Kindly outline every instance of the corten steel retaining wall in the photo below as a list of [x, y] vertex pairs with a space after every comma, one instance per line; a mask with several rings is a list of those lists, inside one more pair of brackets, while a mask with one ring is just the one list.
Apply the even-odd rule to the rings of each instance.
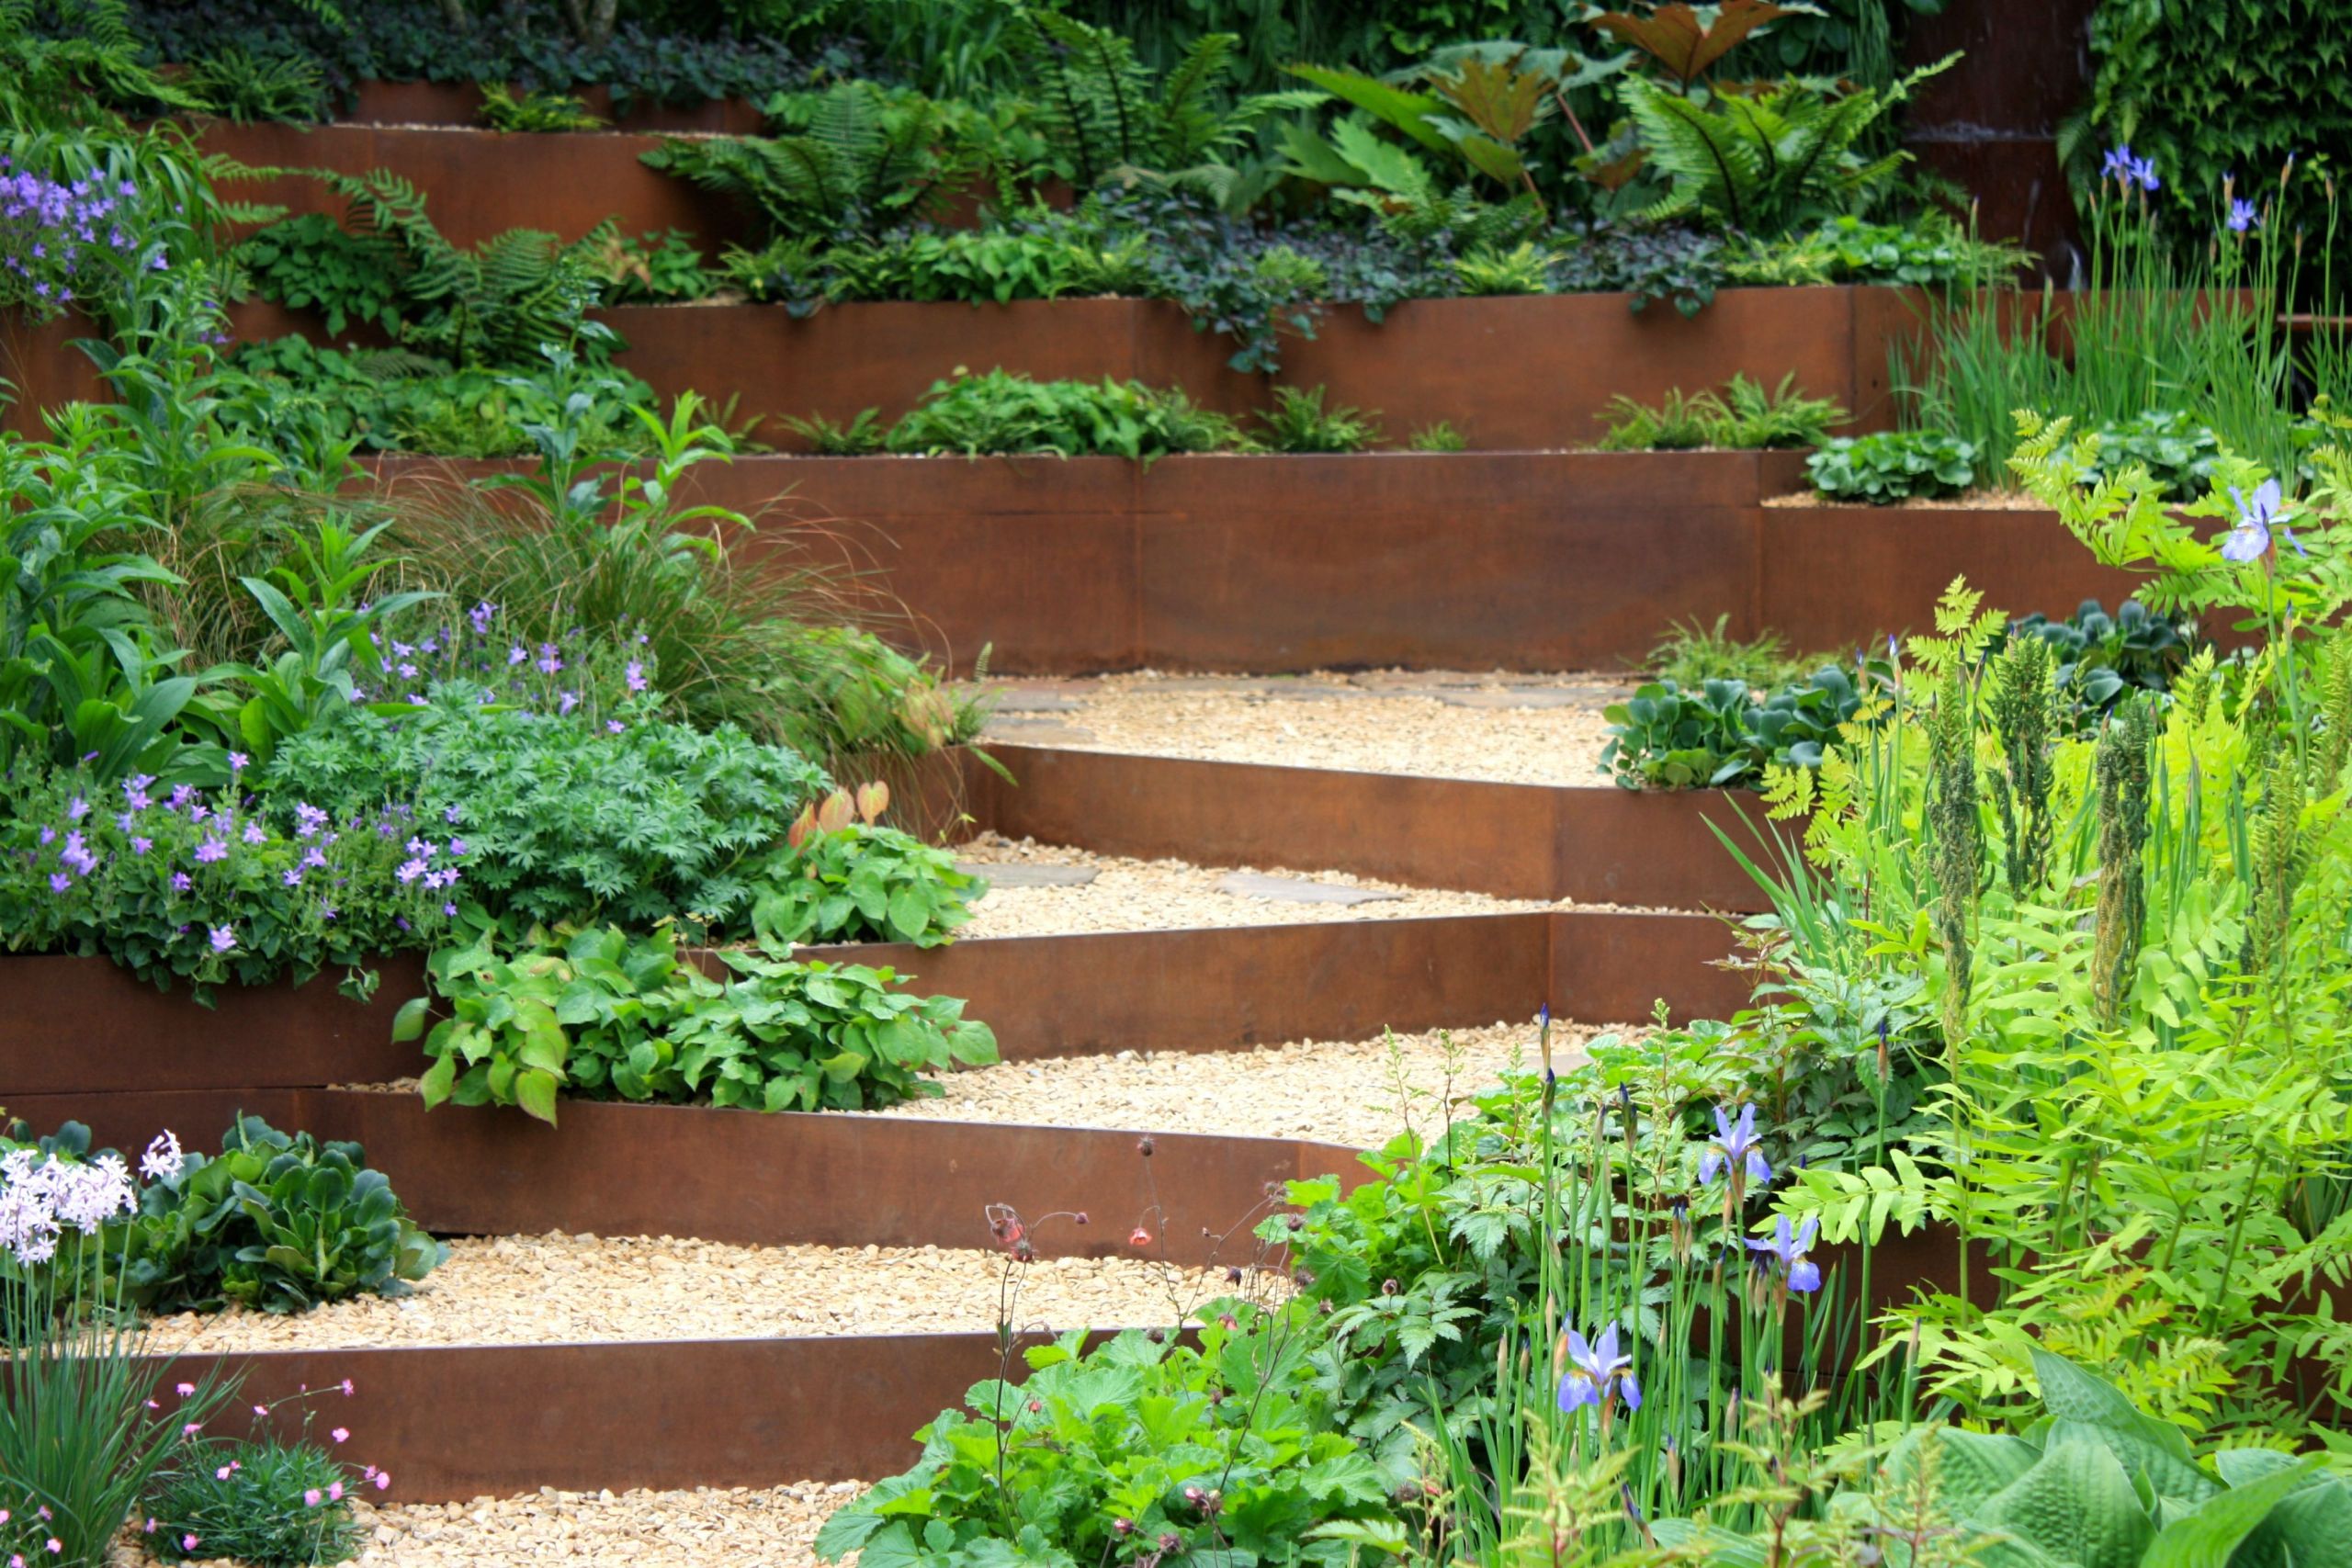
[[[1364, 1039], [1390, 1027], [1408, 1032], [1530, 1018], [1546, 1004], [1559, 1016], [1593, 1023], [1645, 1020], [1659, 998], [1679, 1017], [1728, 1015], [1746, 1001], [1745, 981], [1713, 964], [1734, 946], [1721, 920], [1700, 914], [1543, 912], [978, 940], [930, 950], [879, 944], [804, 950], [807, 957], [890, 965], [911, 990], [956, 996], [997, 1032], [1005, 1059], [1019, 1062], [1125, 1050], [1218, 1051], [1303, 1039]], [[391, 1042], [391, 1014], [423, 989], [420, 961], [409, 953], [384, 960], [382, 987], [366, 1007], [337, 995], [331, 976], [298, 987], [223, 988], [216, 1010], [142, 986], [102, 958], [0, 957], [0, 1106], [95, 1101], [127, 1093], [287, 1091], [398, 1079], [420, 1070], [420, 1046]]]
[[[2131, 574], [2098, 566], [2045, 509], [1763, 506], [1803, 482], [1798, 453], [1519, 453], [1169, 457], [1148, 466], [1109, 457], [748, 457], [691, 470], [681, 495], [761, 517], [748, 547], [830, 560], [857, 576], [887, 636], [967, 668], [983, 646], [997, 674], [1055, 675], [1148, 668], [1263, 673], [1347, 667], [1524, 670], [1635, 668], [1668, 622], [1726, 614], [1732, 636], [1774, 629], [1800, 649], [1838, 648], [1929, 621], [1936, 596], [1960, 575], [2008, 612], [2067, 615], [2086, 596], [2115, 602], [2132, 590]], [[503, 465], [383, 457], [374, 471], [393, 487], [489, 472]]]
[[1114, 377], [1180, 388], [1205, 405], [1235, 414], [1268, 406], [1274, 384], [1327, 388], [1327, 403], [1374, 410], [1392, 441], [1444, 420], [1478, 450], [1551, 449], [1588, 445], [1602, 434], [1601, 411], [1619, 393], [1654, 403], [1669, 391], [1717, 388], [1738, 372], [1773, 387], [1792, 372], [1805, 393], [1839, 401], [1864, 430], [1890, 424], [1889, 348], [1917, 332], [1926, 299], [1916, 291], [1870, 287], [1725, 289], [1693, 318], [1658, 305], [1635, 313], [1623, 293], [1406, 300], [1374, 322], [1354, 306], [1327, 312], [1311, 337], [1285, 336], [1277, 379], [1230, 370], [1234, 342], [1198, 330], [1176, 302], [1111, 298], [982, 304], [869, 302], [831, 305], [800, 320], [775, 307], [621, 306], [604, 314], [630, 345], [618, 361], [667, 396], [689, 389], [740, 396], [737, 412], [769, 416], [768, 440], [804, 446], [779, 421], [815, 412], [842, 422], [869, 406], [892, 422], [954, 370], [1012, 369], [1041, 378]]

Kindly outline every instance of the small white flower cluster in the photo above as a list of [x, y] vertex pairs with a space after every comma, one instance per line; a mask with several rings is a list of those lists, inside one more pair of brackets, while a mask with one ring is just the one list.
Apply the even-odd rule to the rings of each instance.
[[[14, 1148], [0, 1156], [0, 1245], [28, 1268], [53, 1258], [60, 1236], [69, 1228], [84, 1235], [95, 1235], [109, 1219], [136, 1211], [137, 1187], [122, 1157], [109, 1150], [83, 1164], [29, 1148]], [[166, 1179], [177, 1174], [184, 1159], [176, 1138], [167, 1132], [157, 1138], [141, 1160], [141, 1170], [151, 1179]]]

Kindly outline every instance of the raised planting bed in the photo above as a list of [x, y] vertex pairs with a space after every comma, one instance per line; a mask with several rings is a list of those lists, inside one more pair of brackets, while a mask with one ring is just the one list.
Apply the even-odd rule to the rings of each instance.
[[[1744, 373], [1771, 388], [1791, 373], [1806, 394], [1835, 399], [1854, 413], [1858, 430], [1889, 424], [1888, 349], [1916, 329], [1921, 299], [1913, 291], [1872, 287], [1724, 289], [1693, 318], [1659, 304], [1635, 313], [1623, 293], [1408, 300], [1374, 323], [1354, 307], [1327, 314], [1313, 337], [1284, 341], [1281, 382], [1328, 389], [1327, 402], [1376, 410], [1392, 441], [1443, 420], [1478, 449], [1555, 449], [1587, 445], [1603, 434], [1598, 414], [1619, 393], [1654, 403], [1674, 389], [1695, 393]], [[662, 391], [739, 395], [738, 413], [769, 415], [768, 440], [788, 446], [796, 439], [776, 422], [818, 412], [838, 422], [871, 406], [893, 421], [958, 366], [977, 372], [1001, 367], [1043, 378], [1113, 377], [1181, 388], [1205, 405], [1236, 414], [1268, 404], [1273, 382], [1228, 369], [1231, 342], [1196, 330], [1182, 306], [1171, 301], [1099, 299], [990, 304], [858, 302], [830, 306], [805, 319], [765, 306], [630, 306], [605, 312], [630, 346], [620, 362]]]
[[[536, 229], [574, 241], [611, 217], [626, 235], [676, 229], [690, 232], [714, 255], [723, 242], [744, 237], [741, 220], [729, 202], [642, 164], [639, 155], [660, 144], [657, 137], [622, 132], [531, 134], [446, 127], [334, 124], [314, 127], [212, 121], [197, 132], [198, 147], [260, 169], [324, 169], [358, 177], [379, 168], [401, 177], [427, 195], [427, 214], [446, 239], [469, 246], [513, 228]], [[343, 215], [347, 204], [323, 183], [295, 173], [232, 186], [237, 198], [287, 208], [291, 214]], [[704, 389], [724, 395], [724, 382]]]
[[96, 1145], [137, 1148], [168, 1127], [197, 1146], [243, 1111], [283, 1127], [360, 1142], [420, 1226], [443, 1235], [573, 1234], [682, 1235], [749, 1246], [965, 1247], [985, 1237], [983, 1207], [1003, 1201], [1032, 1216], [1069, 1210], [1118, 1220], [1041, 1233], [1035, 1246], [1046, 1257], [1128, 1257], [1131, 1217], [1159, 1202], [1167, 1211], [1163, 1256], [1180, 1266], [1224, 1261], [1205, 1224], [1220, 1233], [1266, 1203], [1268, 1183], [1327, 1175], [1360, 1179], [1354, 1151], [1335, 1144], [1216, 1134], [1156, 1134], [1149, 1156], [1138, 1153], [1138, 1131], [987, 1123], [840, 1113], [763, 1113], [700, 1108], [562, 1101], [555, 1128], [511, 1109], [427, 1108], [413, 1091], [276, 1089], [28, 1096], [11, 1100], [8, 1111], [44, 1131], [70, 1118], [90, 1124]]

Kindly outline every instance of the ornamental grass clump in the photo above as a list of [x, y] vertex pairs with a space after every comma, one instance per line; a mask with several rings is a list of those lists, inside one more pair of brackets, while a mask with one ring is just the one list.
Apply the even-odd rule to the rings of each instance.
[[158, 1477], [183, 1463], [207, 1424], [234, 1393], [235, 1384], [216, 1371], [177, 1387], [166, 1404], [163, 1362], [148, 1359], [119, 1272], [107, 1277], [101, 1236], [141, 1203], [140, 1180], [163, 1179], [176, 1170], [177, 1145], [165, 1135], [143, 1156], [139, 1176], [110, 1151], [86, 1163], [34, 1146], [11, 1146], [0, 1155], [0, 1552], [60, 1568], [106, 1568], [111, 1544]]

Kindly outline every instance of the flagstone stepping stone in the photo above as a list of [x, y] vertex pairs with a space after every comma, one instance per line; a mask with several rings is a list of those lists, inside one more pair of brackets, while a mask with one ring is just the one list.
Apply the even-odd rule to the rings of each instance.
[[1221, 878], [1216, 885], [1218, 891], [1231, 895], [1289, 902], [1352, 906], [1379, 901], [1397, 901], [1401, 897], [1398, 893], [1249, 873], [1235, 873]]
[[1035, 888], [1089, 886], [1100, 875], [1097, 867], [1015, 862], [1006, 863], [958, 862], [956, 869], [966, 874], [986, 878], [993, 890], [1008, 888]]

